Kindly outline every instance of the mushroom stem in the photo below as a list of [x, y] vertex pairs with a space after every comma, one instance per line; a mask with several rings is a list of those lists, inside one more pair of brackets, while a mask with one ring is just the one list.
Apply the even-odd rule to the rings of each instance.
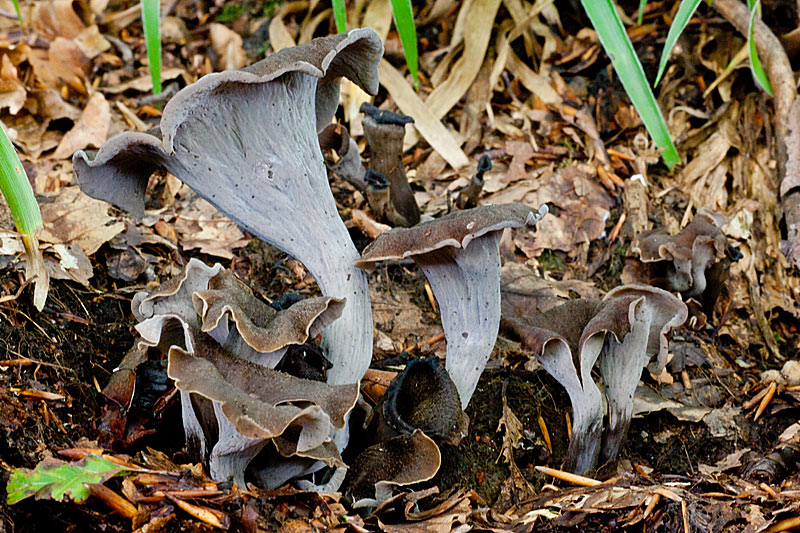
[[378, 109], [370, 104], [364, 103], [360, 110], [366, 114], [363, 122], [364, 132], [370, 147], [370, 166], [380, 173], [386, 176], [390, 183], [390, 204], [393, 209], [388, 209], [386, 214], [389, 221], [396, 226], [409, 227], [418, 223], [420, 219], [420, 212], [412, 190], [408, 182], [402, 159], [405, 124], [414, 121], [410, 117]]
[[387, 179], [381, 174], [369, 168], [364, 177], [366, 184], [365, 192], [368, 204], [373, 214], [377, 220], [383, 220], [390, 207], [390, 185]]
[[[459, 303], [448, 307], [440, 306], [442, 314], [441, 319], [447, 343], [446, 368], [458, 390], [462, 408], [465, 409], [474, 392], [481, 374], [491, 355], [496, 339], [500, 322], [500, 281], [501, 267], [499, 251], [499, 241], [503, 232], [497, 231], [471, 241], [464, 249], [442, 248], [414, 258], [426, 276], [438, 302], [449, 301]], [[466, 359], [472, 363], [467, 367], [463, 364]], [[472, 359], [477, 353], [481, 357]]]

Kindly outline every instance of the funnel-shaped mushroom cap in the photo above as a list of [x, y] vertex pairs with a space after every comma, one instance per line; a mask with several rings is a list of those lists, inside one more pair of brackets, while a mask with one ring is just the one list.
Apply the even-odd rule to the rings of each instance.
[[463, 408], [468, 404], [495, 343], [500, 320], [500, 266], [499, 241], [503, 228], [532, 226], [548, 212], [545, 205], [537, 211], [523, 204], [488, 205], [452, 213], [439, 219], [419, 224], [411, 228], [396, 228], [380, 236], [364, 250], [362, 257], [355, 265], [372, 270], [377, 262], [412, 257], [425, 273], [438, 302], [447, 343], [446, 367], [457, 387]]
[[[656, 374], [660, 373], [667, 362], [667, 332], [672, 328], [680, 326], [688, 316], [687, 305], [666, 291], [646, 285], [632, 285], [619, 286], [606, 294], [603, 303], [614, 323], [598, 324], [614, 333], [613, 338], [607, 338], [599, 366], [604, 383], [609, 409], [609, 421], [603, 437], [602, 457], [605, 462], [616, 458], [625, 438], [632, 417], [634, 394], [642, 372], [653, 355], [658, 356], [649, 369]], [[620, 324], [625, 327], [620, 331]]]
[[[246, 465], [270, 439], [289, 438], [291, 443], [281, 445], [286, 449], [285, 456], [310, 454], [316, 458], [319, 454], [313, 450], [330, 443], [331, 429], [342, 429], [345, 424], [345, 416], [354, 405], [358, 394], [357, 384], [334, 386], [289, 376], [225, 354], [215, 342], [196, 342], [197, 353], [193, 355], [178, 347], [170, 348], [168, 373], [183, 395], [195, 395], [213, 403], [213, 419], [205, 409], [196, 409], [190, 401], [183, 410], [192, 409], [202, 428], [217, 428], [216, 440], [207, 429], [195, 437], [207, 439], [201, 449], [210, 449], [209, 465], [213, 479], [223, 480], [233, 476], [241, 484]], [[341, 465], [341, 460], [336, 456], [330, 460]]]
[[376, 438], [380, 440], [387, 440], [402, 433], [411, 433], [416, 429], [420, 429], [439, 442], [443, 441], [456, 446], [468, 432], [469, 418], [463, 411], [456, 386], [440, 361], [435, 357], [411, 360], [403, 371], [395, 377], [373, 412]]
[[[329, 297], [303, 299], [280, 312], [256, 298], [244, 284], [236, 278], [231, 270], [223, 270], [209, 281], [207, 290], [197, 290], [192, 295], [195, 310], [202, 320], [201, 331], [210, 335], [229, 351], [243, 358], [273, 369], [283, 356], [288, 345], [305, 343], [310, 337], [315, 337], [322, 329], [340, 316], [344, 305], [344, 301]], [[234, 322], [235, 329], [230, 328], [229, 320]]]
[[705, 290], [707, 282], [705, 272], [715, 261], [724, 257], [727, 245], [727, 239], [720, 228], [725, 222], [725, 217], [711, 211], [701, 208], [689, 224], [676, 235], [669, 235], [665, 229], [656, 229], [639, 236], [632, 249], [639, 253], [641, 261], [647, 263], [666, 261], [672, 262], [666, 276], [667, 288], [682, 293], [686, 298], [698, 296]]
[[533, 352], [543, 368], [565, 388], [570, 398], [573, 410], [572, 434], [565, 462], [565, 469], [582, 474], [594, 468], [600, 449], [603, 416], [601, 393], [591, 376], [592, 369], [603, 347], [605, 333], [601, 325], [596, 320], [602, 308], [602, 302], [582, 299], [568, 302], [545, 312], [522, 318], [503, 318], [502, 328], [504, 334], [521, 341], [524, 348]]
[[437, 444], [423, 432], [417, 428], [413, 433], [402, 435], [369, 447], [356, 458], [345, 481], [348, 487], [346, 492], [354, 501], [354, 507], [376, 506], [391, 497], [393, 487], [406, 486], [429, 480], [435, 476], [441, 464], [441, 455]]
[[324, 339], [333, 367], [328, 375], [330, 383], [356, 383], [364, 373], [371, 358], [371, 313], [365, 276], [351, 265], [358, 255], [337, 212], [316, 134], [330, 122], [338, 101], [338, 79], [344, 75], [372, 95], [378, 88], [377, 66], [383, 51], [380, 39], [372, 29], [359, 29], [278, 52], [244, 70], [209, 74], [182, 90], [165, 106], [158, 134], [124, 133], [109, 140], [93, 159], [79, 150], [73, 159], [80, 187], [91, 196], [108, 201], [141, 216], [147, 179], [156, 168], [166, 169], [247, 230], [300, 260], [311, 271], [325, 295], [348, 299], [341, 319], [326, 329]]

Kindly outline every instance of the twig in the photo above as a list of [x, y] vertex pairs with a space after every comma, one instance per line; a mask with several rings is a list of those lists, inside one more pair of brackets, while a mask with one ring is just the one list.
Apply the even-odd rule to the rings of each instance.
[[547, 475], [549, 475], [561, 480], [578, 485], [588, 487], [600, 485], [603, 482], [591, 478], [547, 467], [536, 465], [535, 469]]

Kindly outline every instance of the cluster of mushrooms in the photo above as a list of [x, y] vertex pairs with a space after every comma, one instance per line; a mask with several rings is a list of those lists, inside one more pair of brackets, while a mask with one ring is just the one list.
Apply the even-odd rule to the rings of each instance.
[[[391, 494], [391, 487], [431, 478], [439, 467], [438, 442], [457, 442], [464, 431], [466, 407], [491, 354], [501, 323], [499, 242], [503, 229], [532, 227], [548, 210], [517, 204], [474, 206], [489, 160], [482, 160], [472, 184], [457, 200], [462, 209], [423, 223], [402, 166], [402, 135], [406, 118], [367, 106], [364, 130], [371, 147], [388, 138], [395, 149], [374, 150], [370, 171], [363, 168], [357, 146], [342, 126], [331, 123], [339, 100], [339, 79], [345, 76], [368, 93], [377, 94], [382, 42], [372, 29], [357, 29], [284, 50], [241, 70], [210, 74], [177, 93], [165, 106], [159, 127], [145, 133], [125, 132], [109, 140], [96, 154], [76, 153], [73, 162], [82, 191], [141, 217], [148, 180], [154, 171], [167, 170], [249, 232], [297, 259], [309, 269], [324, 295], [277, 309], [261, 301], [228, 270], [191, 260], [181, 275], [132, 300], [140, 347], [156, 348], [168, 357], [168, 371], [181, 395], [183, 422], [189, 450], [205, 463], [214, 479], [244, 482], [246, 474], [268, 488], [330, 466], [338, 467], [324, 490], [337, 489], [347, 470], [340, 454], [348, 444], [348, 419], [359, 397], [359, 384], [372, 359], [373, 325], [366, 271], [380, 262], [411, 258], [421, 267], [436, 297], [447, 342], [445, 370], [435, 361], [411, 364], [373, 411], [372, 423], [383, 427], [384, 438], [354, 459], [356, 477], [349, 482], [355, 499], [379, 501]], [[642, 285], [617, 287], [601, 301], [568, 302], [548, 315], [504, 318], [503, 330], [517, 337], [570, 393], [575, 416], [567, 466], [580, 473], [594, 467], [601, 448], [604, 460], [615, 458], [631, 417], [633, 391], [652, 354], [657, 356], [652, 371], [666, 363], [666, 332], [686, 320], [686, 306], [669, 292]], [[358, 253], [339, 214], [329, 185], [327, 164], [339, 175], [364, 192], [377, 216], [397, 226]], [[312, 339], [321, 331], [321, 347], [330, 363], [324, 382], [292, 376], [274, 369], [288, 348]], [[433, 403], [408, 406], [410, 389], [446, 391], [426, 400], [450, 406], [434, 425], [423, 416]], [[405, 453], [427, 457], [415, 472], [403, 467], [376, 468], [385, 457]], [[609, 405], [608, 425], [603, 429], [602, 398], [590, 374], [598, 358]], [[340, 157], [326, 160], [322, 152], [332, 148]]]

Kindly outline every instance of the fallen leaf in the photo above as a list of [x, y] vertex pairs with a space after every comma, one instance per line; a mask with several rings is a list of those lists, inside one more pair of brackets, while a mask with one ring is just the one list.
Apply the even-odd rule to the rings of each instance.
[[52, 157], [60, 159], [71, 157], [78, 150], [84, 149], [90, 146], [98, 148], [106, 141], [111, 121], [110, 105], [101, 92], [95, 92], [90, 99], [79, 120], [70, 131], [65, 134]]
[[242, 37], [232, 30], [222, 24], [216, 23], [209, 24], [210, 37], [213, 49], [219, 56], [216, 67], [220, 70], [233, 70], [240, 69], [247, 65], [249, 61], [243, 47], [243, 42]]
[[94, 254], [100, 246], [124, 230], [124, 223], [108, 214], [109, 204], [105, 202], [91, 198], [80, 191], [77, 186], [70, 186], [62, 189], [54, 200], [48, 203], [43, 201], [41, 209], [44, 226], [39, 238], [42, 243], [69, 244], [77, 243], [88, 256]]

